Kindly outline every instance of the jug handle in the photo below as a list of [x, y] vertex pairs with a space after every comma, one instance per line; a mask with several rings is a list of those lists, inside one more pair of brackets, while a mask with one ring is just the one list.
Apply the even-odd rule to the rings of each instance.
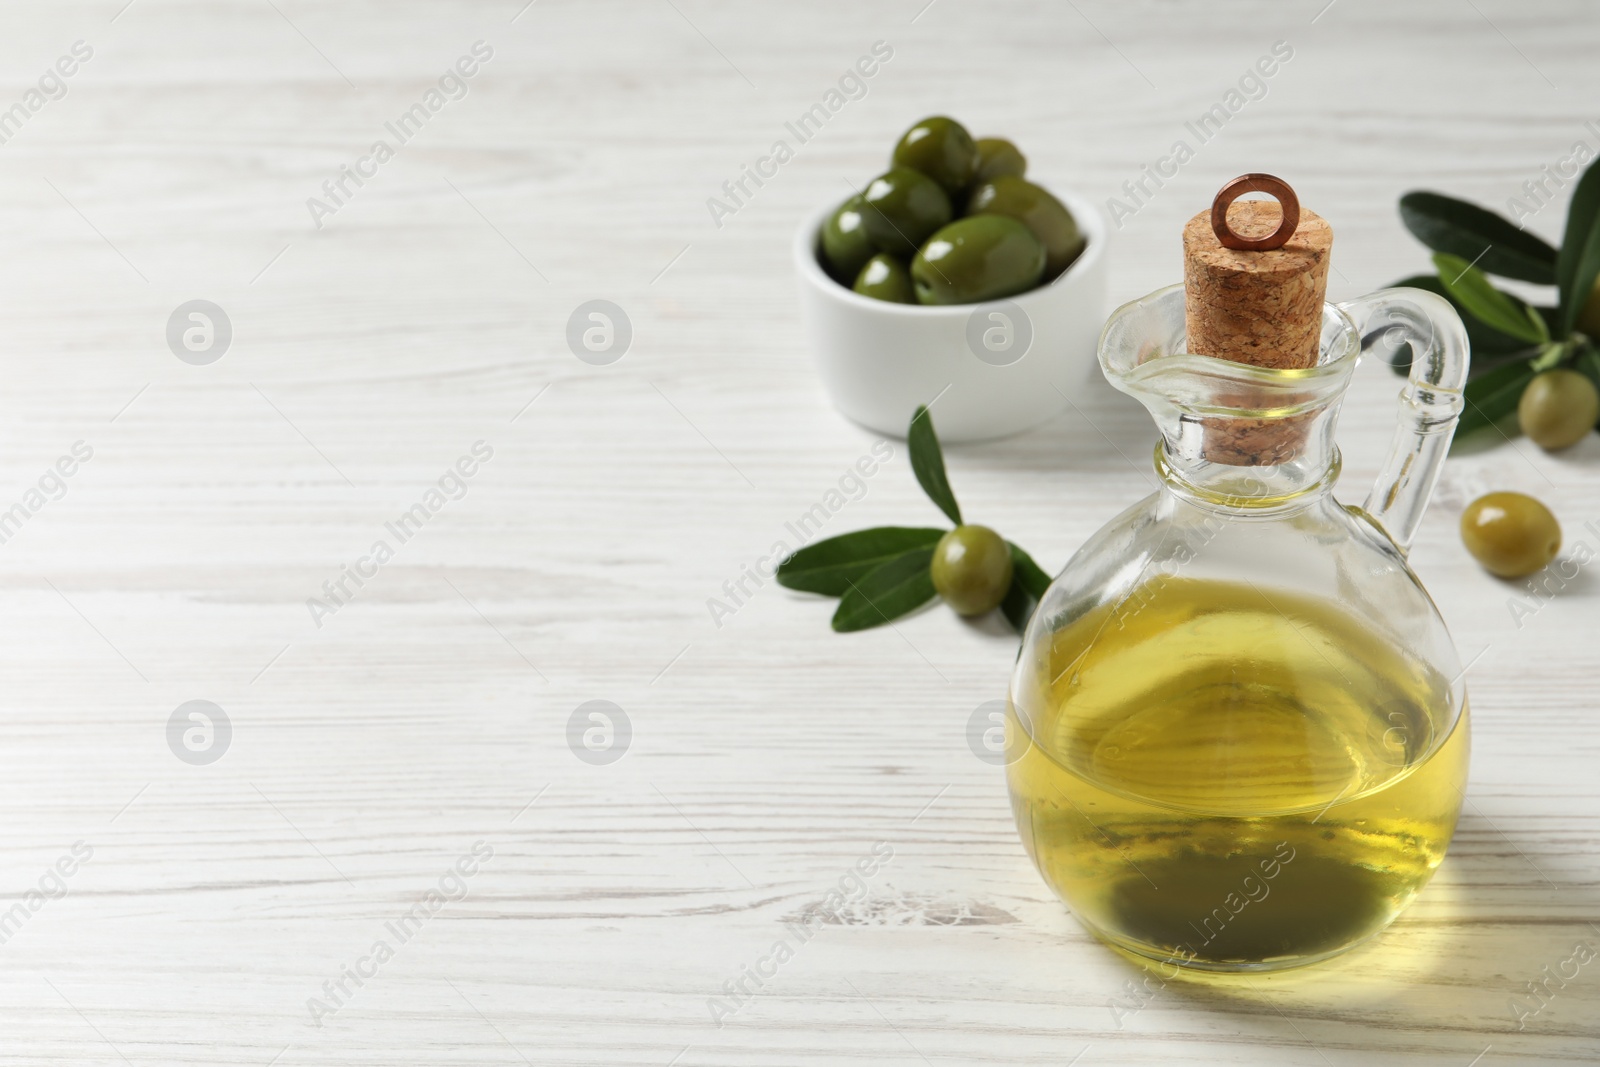
[[1380, 331], [1389, 344], [1408, 343], [1413, 354], [1408, 381], [1400, 395], [1400, 417], [1387, 458], [1362, 509], [1404, 554], [1413, 540], [1445, 459], [1464, 401], [1462, 392], [1467, 376], [1470, 352], [1464, 325], [1450, 303], [1436, 294], [1413, 288], [1391, 288], [1337, 305], [1353, 322], [1361, 339]]

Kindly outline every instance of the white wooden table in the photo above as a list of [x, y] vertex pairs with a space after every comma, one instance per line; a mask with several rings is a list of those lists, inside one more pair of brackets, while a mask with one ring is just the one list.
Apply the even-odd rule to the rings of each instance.
[[[1110, 1008], [1143, 973], [1090, 940], [1032, 871], [1014, 831], [999, 773], [968, 750], [968, 715], [1003, 690], [1016, 639], [933, 610], [885, 631], [833, 636], [826, 604], [765, 585], [717, 627], [706, 606], [874, 444], [825, 402], [798, 333], [787, 244], [798, 218], [880, 168], [892, 139], [916, 117], [943, 111], [1022, 144], [1037, 176], [1102, 202], [1155, 161], [1279, 39], [1294, 58], [1116, 234], [1110, 289], [1119, 302], [1177, 279], [1179, 226], [1228, 176], [1258, 168], [1285, 175], [1338, 232], [1333, 297], [1352, 297], [1427, 266], [1393, 206], [1407, 188], [1432, 187], [1498, 207], [1579, 140], [1599, 148], [1600, 24], [1590, 4], [1496, 0], [1247, 4], [726, 3], [709, 0], [390, 2], [74, 0], [10, 4], [0, 19], [0, 108], [25, 105], [0, 153], [1, 511], [20, 501], [26, 517], [0, 548], [6, 611], [0, 727], [1, 891], [0, 1062], [11, 1064], [1307, 1064], [1577, 1064], [1600, 1060], [1600, 962], [1587, 965], [1518, 1030], [1510, 1002], [1600, 933], [1600, 616], [1592, 567], [1518, 627], [1506, 603], [1518, 591], [1481, 573], [1454, 534], [1461, 505], [1487, 488], [1526, 488], [1550, 503], [1574, 540], [1600, 549], [1600, 437], [1553, 458], [1522, 442], [1452, 460], [1413, 557], [1469, 659], [1476, 737], [1470, 798], [1450, 858], [1419, 902], [1377, 943], [1321, 968], [1222, 986], [1165, 985], [1136, 1013]], [[1025, 544], [1053, 571], [1094, 528], [1150, 489], [1148, 419], [1102, 386], [1087, 384], [1075, 413], [1011, 441], [950, 450], [951, 476], [969, 514]], [[894, 49], [866, 89], [718, 227], [706, 205], [878, 40]], [[717, 1027], [712, 1004], [880, 841], [894, 851], [843, 923], [825, 925]], [[1359, 500], [1389, 439], [1396, 380], [1368, 365], [1345, 409], [1343, 497]], [[900, 449], [827, 529], [933, 520]], [[594, 298], [620, 305], [633, 326], [627, 356], [604, 367], [577, 360], [564, 339], [573, 310]], [[220, 360], [191, 365], [168, 349], [168, 317], [197, 298], [223, 308], [233, 336]], [[632, 730], [620, 761], [590, 765], [568, 748], [568, 719], [592, 699], [622, 707]], [[173, 709], [197, 699], [220, 706], [232, 730], [220, 760], [187, 762], [167, 742]], [[481, 440], [491, 457], [404, 542], [387, 530]], [[93, 54], [46, 88], [31, 111], [24, 95], [80, 39]], [[330, 613], [307, 609], [349, 566], [371, 575]], [[493, 52], [437, 100], [426, 94], [480, 40]], [[80, 441], [93, 455], [59, 483], [45, 473]], [[385, 126], [421, 103], [428, 121], [402, 143]], [[321, 187], [357, 165], [370, 176], [332, 203]], [[1565, 199], [1529, 224], [1557, 238]]]

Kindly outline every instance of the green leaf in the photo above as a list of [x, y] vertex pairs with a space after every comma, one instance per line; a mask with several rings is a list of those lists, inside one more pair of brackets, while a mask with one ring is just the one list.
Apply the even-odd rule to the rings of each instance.
[[1049, 575], [1023, 550], [1013, 543], [1008, 542], [1013, 562], [1013, 573], [1011, 585], [1001, 604], [1001, 610], [1019, 635], [1023, 633], [1032, 614], [1051, 582]]
[[1600, 353], [1590, 346], [1584, 346], [1578, 353], [1573, 362], [1573, 369], [1585, 374], [1598, 389], [1600, 389]]
[[1464, 391], [1465, 405], [1456, 430], [1457, 439], [1484, 428], [1514, 412], [1524, 390], [1534, 374], [1531, 368], [1532, 359], [1523, 358], [1506, 364], [1480, 376], [1469, 382]]
[[1014, 572], [1011, 584], [1000, 606], [1002, 613], [1019, 636], [1025, 633], [1027, 624], [1037, 604], [1037, 600], [1030, 595], [1022, 586], [1019, 578]]
[[1549, 340], [1549, 332], [1541, 316], [1524, 303], [1494, 287], [1483, 272], [1463, 259], [1441, 251], [1433, 256], [1442, 283], [1448, 292], [1472, 315], [1490, 327], [1531, 344], [1539, 344]]
[[837, 632], [853, 632], [881, 625], [921, 607], [937, 595], [932, 582], [931, 567], [934, 549], [932, 545], [909, 550], [870, 571], [860, 579], [852, 581], [832, 619], [832, 628]]
[[919, 483], [929, 497], [956, 526], [962, 523], [960, 510], [949, 484], [939, 442], [926, 406], [919, 406], [913, 416], [908, 431], [908, 440], [912, 469]]
[[1546, 370], [1553, 369], [1565, 361], [1569, 353], [1568, 345], [1561, 342], [1550, 342], [1539, 347], [1536, 351], [1530, 364], [1530, 368], [1536, 375]]
[[1008, 542], [1014, 566], [1014, 576], [1020, 579], [1024, 589], [1036, 600], [1041, 600], [1052, 582], [1051, 576], [1040, 567], [1027, 553], [1014, 543]]
[[1556, 280], [1562, 312], [1560, 322], [1562, 337], [1571, 333], [1600, 273], [1600, 167], [1592, 162], [1580, 179], [1570, 201], [1561, 250], [1556, 265]]
[[1432, 192], [1418, 191], [1405, 194], [1399, 203], [1401, 217], [1406, 227], [1428, 248], [1476, 262], [1486, 273], [1545, 285], [1556, 284], [1558, 251], [1535, 235], [1520, 229], [1507, 219], [1471, 203]]
[[785, 559], [775, 572], [778, 583], [788, 588], [840, 597], [849, 591], [850, 585], [884, 563], [912, 549], [935, 545], [946, 531], [935, 528], [911, 528], [890, 526], [862, 530], [833, 537], [802, 548]]
[[[1531, 309], [1539, 315], [1545, 324], [1554, 323], [1559, 322], [1560, 312], [1559, 307], [1541, 305], [1528, 305]], [[1552, 339], [1554, 339], [1553, 332]]]
[[1537, 335], [1540, 339], [1539, 344], [1551, 344], [1551, 333], [1548, 322], [1541, 312], [1536, 308], [1520, 301], [1515, 301], [1520, 306], [1523, 313]]

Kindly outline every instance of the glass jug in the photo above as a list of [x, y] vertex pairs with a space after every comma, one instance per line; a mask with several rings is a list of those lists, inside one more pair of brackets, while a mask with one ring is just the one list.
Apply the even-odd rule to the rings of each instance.
[[[1461, 412], [1468, 348], [1463, 325], [1447, 302], [1427, 292], [1398, 288], [1323, 309], [1318, 361], [1303, 371], [1268, 369], [1185, 352], [1184, 288], [1178, 284], [1120, 308], [1103, 329], [1098, 358], [1110, 383], [1146, 404], [1161, 430], [1155, 458], [1161, 488], [1111, 521], [1081, 547], [1049, 589], [1028, 625], [1010, 688], [1007, 782], [1021, 838], [1043, 877], [1089, 930], [1111, 945], [1153, 959], [1214, 971], [1264, 970], [1312, 962], [1348, 949], [1382, 929], [1415, 897], [1443, 858], [1459, 814], [1468, 766], [1469, 732], [1463, 672], [1443, 621], [1405, 558]], [[1333, 434], [1338, 410], [1366, 338], [1381, 331], [1415, 353], [1390, 458], [1363, 508], [1340, 505], [1330, 492], [1341, 465]]]

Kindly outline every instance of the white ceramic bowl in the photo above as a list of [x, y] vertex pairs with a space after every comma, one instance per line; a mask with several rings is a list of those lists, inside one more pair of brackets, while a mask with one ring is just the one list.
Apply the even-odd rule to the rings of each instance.
[[1077, 196], [1055, 193], [1073, 215], [1088, 243], [1077, 261], [1050, 284], [1006, 300], [955, 306], [900, 305], [864, 297], [830, 278], [819, 261], [820, 229], [838, 203], [831, 203], [801, 224], [792, 249], [799, 283], [801, 316], [823, 383], [835, 406], [847, 417], [880, 433], [903, 438], [917, 405], [929, 404], [940, 439], [955, 442], [991, 439], [1021, 432], [1058, 414], [1099, 370], [1094, 349], [1105, 318], [1107, 228], [1097, 208]]

